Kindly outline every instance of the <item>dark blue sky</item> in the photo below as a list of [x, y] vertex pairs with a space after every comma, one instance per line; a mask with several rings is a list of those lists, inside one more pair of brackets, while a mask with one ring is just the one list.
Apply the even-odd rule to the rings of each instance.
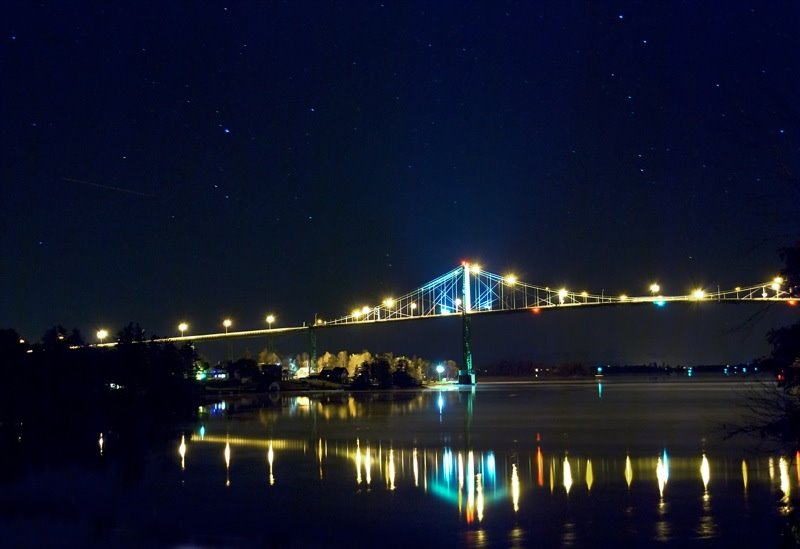
[[354, 306], [411, 289], [471, 257], [498, 274], [513, 270], [526, 282], [636, 294], [657, 278], [667, 293], [683, 293], [697, 285], [733, 287], [770, 278], [780, 266], [775, 249], [798, 239], [800, 147], [800, 63], [800, 5], [793, 2], [664, 3], [374, 2], [143, 3], [6, 2], [2, 8], [0, 43], [2, 156], [0, 188], [0, 327], [13, 327], [32, 340], [56, 322], [92, 334], [99, 325], [115, 329], [134, 319], [154, 333], [171, 334], [179, 319], [188, 319], [196, 331], [214, 331], [228, 314], [242, 327], [262, 327], [265, 312], [276, 312], [283, 326], [346, 313]]

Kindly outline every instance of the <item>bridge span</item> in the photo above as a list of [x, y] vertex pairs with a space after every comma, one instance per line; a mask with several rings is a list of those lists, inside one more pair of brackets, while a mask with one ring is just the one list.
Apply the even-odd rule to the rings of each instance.
[[[699, 287], [684, 295], [663, 295], [658, 284], [651, 284], [649, 295], [611, 295], [531, 284], [521, 281], [514, 275], [501, 276], [482, 269], [479, 265], [464, 262], [454, 269], [399, 297], [386, 297], [380, 303], [355, 309], [348, 314], [330, 319], [317, 318], [308, 325], [202, 334], [184, 335], [152, 340], [156, 342], [184, 343], [278, 336], [304, 332], [308, 334], [311, 364], [316, 362], [316, 334], [318, 330], [355, 325], [413, 321], [454, 316], [460, 317], [462, 322], [462, 350], [463, 358], [459, 378], [460, 383], [475, 384], [475, 377], [472, 360], [471, 318], [478, 315], [527, 312], [537, 314], [544, 310], [649, 305], [660, 307], [672, 302], [784, 303], [795, 307], [798, 299], [786, 286], [781, 276], [758, 284], [725, 290], [710, 291]], [[109, 342], [97, 346], [112, 346], [117, 343]]]

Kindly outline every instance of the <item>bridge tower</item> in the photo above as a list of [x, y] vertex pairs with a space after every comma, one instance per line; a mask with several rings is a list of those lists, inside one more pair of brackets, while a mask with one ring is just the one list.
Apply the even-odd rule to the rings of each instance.
[[471, 299], [470, 276], [470, 264], [465, 262], [463, 265], [462, 284], [462, 339], [463, 361], [458, 380], [459, 384], [475, 385], [475, 376], [473, 366], [471, 328]]

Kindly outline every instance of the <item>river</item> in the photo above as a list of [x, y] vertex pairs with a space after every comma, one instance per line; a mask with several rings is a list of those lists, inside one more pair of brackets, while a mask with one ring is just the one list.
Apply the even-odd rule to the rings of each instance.
[[[800, 485], [797, 460], [747, 438], [724, 439], [727, 425], [741, 420], [746, 394], [762, 389], [762, 383], [691, 379], [654, 381], [607, 378], [589, 382], [480, 384], [471, 390], [451, 386], [416, 392], [282, 395], [227, 399], [199, 407], [193, 421], [162, 419], [165, 435], [131, 442], [126, 432], [87, 432], [55, 447], [32, 443], [30, 452], [16, 451], [24, 466], [0, 485], [0, 536], [14, 546], [268, 546], [287, 547], [372, 546], [577, 547], [604, 547], [642, 545], [677, 546], [708, 543], [721, 546], [776, 546]], [[47, 447], [53, 453], [47, 461], [36, 459]], [[47, 437], [47, 431], [24, 436]]]

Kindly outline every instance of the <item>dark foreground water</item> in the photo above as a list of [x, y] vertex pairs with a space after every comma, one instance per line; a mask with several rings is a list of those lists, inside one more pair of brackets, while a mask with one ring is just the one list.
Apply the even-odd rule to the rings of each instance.
[[4, 467], [14, 469], [0, 482], [0, 546], [274, 546], [278, 547], [471, 546], [486, 547], [777, 546], [800, 484], [795, 456], [771, 452], [743, 438], [724, 442], [722, 425], [740, 418], [742, 392], [755, 386], [728, 382], [631, 382], [606, 380], [587, 383], [481, 385], [471, 390], [444, 389], [410, 393], [282, 396], [226, 400], [201, 407], [192, 423], [135, 413], [123, 431], [90, 432], [74, 436], [61, 430], [61, 418], [53, 417], [49, 429], [29, 432], [21, 425], [15, 440], [3, 439]]

